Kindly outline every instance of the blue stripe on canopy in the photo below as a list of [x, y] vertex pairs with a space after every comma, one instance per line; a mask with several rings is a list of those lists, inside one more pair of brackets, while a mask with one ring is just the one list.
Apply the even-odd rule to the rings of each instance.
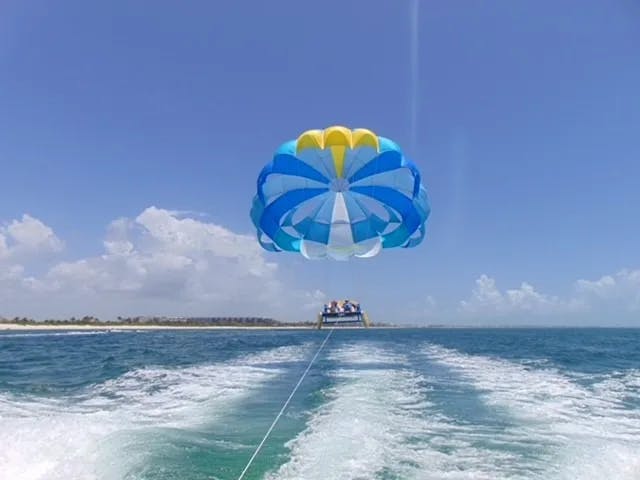
[[274, 242], [277, 246], [279, 248], [286, 251], [291, 251], [300, 252], [300, 240], [288, 234], [281, 229], [279, 229], [277, 233], [273, 238]]
[[301, 221], [294, 225], [293, 224], [293, 228], [298, 232], [303, 239], [307, 233], [314, 222], [313, 222], [312, 218], [308, 217], [306, 217]]
[[292, 240], [296, 240], [292, 237], [289, 241], [282, 245], [276, 245], [272, 237], [269, 237], [269, 243], [262, 238], [264, 233], [259, 226], [264, 210], [264, 205], [260, 200], [259, 196], [257, 194], [254, 198], [250, 215], [253, 222], [256, 227], [258, 240], [261, 246], [268, 251], [276, 252], [284, 250], [293, 251], [298, 251], [293, 245]]
[[[380, 236], [390, 223], [395, 222], [399, 222], [400, 220], [392, 209], [380, 203], [380, 204], [389, 215], [389, 219], [385, 219], [374, 213], [358, 199], [356, 195], [350, 195], [351, 198], [359, 205], [367, 217], [367, 222], [370, 223], [372, 229]], [[350, 190], [355, 193], [354, 188]]]
[[296, 158], [315, 169], [327, 178], [331, 179], [336, 177], [335, 162], [334, 164], [332, 152], [330, 149], [325, 150], [317, 148], [308, 148], [296, 154]]
[[371, 197], [392, 208], [402, 216], [403, 222], [400, 227], [383, 237], [383, 247], [388, 248], [400, 246], [405, 243], [407, 239], [419, 226], [421, 222], [420, 216], [414, 206], [413, 201], [404, 195], [389, 187], [384, 187], [376, 186], [374, 187], [365, 186], [361, 187], [352, 187], [352, 191]]
[[271, 163], [266, 166], [261, 172], [257, 181], [257, 188], [262, 201], [266, 204], [262, 189], [267, 177], [271, 174], [278, 173], [297, 176], [307, 178], [318, 181], [325, 184], [329, 184], [329, 180], [319, 171], [292, 155], [286, 154], [280, 154], [275, 156]]
[[405, 245], [402, 246], [405, 248], [411, 248], [416, 246], [421, 243], [425, 236], [425, 232], [426, 230], [424, 224], [421, 224], [418, 230], [419, 234], [419, 236], [415, 238], [411, 238], [411, 236]]
[[[321, 212], [327, 209], [328, 204], [332, 210], [334, 195], [329, 192], [326, 192], [319, 197], [314, 197], [322, 200], [314, 210], [314, 211], [301, 221], [293, 226], [303, 239], [324, 243], [328, 243], [329, 233], [329, 225], [318, 220], [322, 217]], [[320, 227], [316, 226], [320, 223]]]
[[[275, 240], [276, 233], [280, 228], [279, 222], [283, 215], [291, 209], [304, 201], [326, 192], [326, 188], [317, 188], [313, 189], [298, 189], [289, 191], [278, 198], [264, 209], [260, 219], [259, 228], [264, 231], [267, 235]], [[280, 245], [279, 241], [275, 242]]]
[[263, 235], [258, 235], [258, 241], [263, 248], [268, 251], [277, 252], [282, 251], [281, 249], [276, 246], [273, 242], [267, 242], [263, 241], [262, 236]]
[[382, 153], [367, 163], [348, 178], [349, 183], [353, 183], [363, 178], [376, 174], [399, 168], [403, 165], [403, 157], [398, 151], [388, 151]]
[[407, 241], [413, 232], [410, 231], [405, 224], [400, 224], [398, 228], [387, 234], [383, 236], [383, 248], [390, 248], [403, 246]]
[[325, 223], [313, 222], [304, 237], [304, 240], [308, 240], [324, 244], [328, 244], [330, 235], [330, 225]]
[[[330, 192], [328, 191], [323, 194], [302, 202], [290, 210], [281, 223], [282, 227], [286, 225], [293, 226], [303, 238], [305, 232], [300, 230], [299, 225], [307, 219], [316, 219], [318, 214], [324, 207], [330, 197]], [[303, 214], [299, 214], [301, 210]]]
[[405, 158], [405, 167], [410, 169], [414, 176], [414, 180], [413, 197], [417, 197], [418, 195], [421, 184], [421, 176], [419, 171], [414, 163], [410, 161]]
[[352, 224], [353, 223], [364, 220], [370, 215], [357, 201], [354, 197], [356, 196], [349, 192], [343, 192], [343, 197], [347, 211], [349, 220]]
[[374, 222], [367, 220], [363, 220], [351, 224], [352, 235], [355, 243], [359, 243], [366, 240], [379, 236], [379, 234], [374, 227]]
[[344, 173], [344, 177], [348, 178], [369, 162], [379, 155], [379, 152], [374, 148], [370, 146], [361, 146], [351, 150], [347, 149], [345, 154]]
[[255, 226], [259, 229], [259, 225], [262, 214], [264, 210], [264, 205], [261, 201], [258, 195], [256, 195], [253, 200], [252, 207], [250, 211], [250, 216]]

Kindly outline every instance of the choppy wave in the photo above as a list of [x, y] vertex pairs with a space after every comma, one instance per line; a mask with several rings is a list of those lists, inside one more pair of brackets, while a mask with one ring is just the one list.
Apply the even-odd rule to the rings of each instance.
[[[627, 408], [625, 400], [638, 394], [639, 377], [637, 370], [601, 379], [588, 388], [579, 385], [545, 361], [525, 361], [521, 364], [495, 358], [470, 355], [435, 345], [424, 348], [424, 361], [443, 365], [451, 372], [448, 378], [431, 378], [415, 370], [408, 354], [361, 343], [343, 347], [331, 353], [331, 359], [338, 365], [331, 373], [335, 383], [324, 392], [326, 401], [313, 412], [304, 430], [289, 442], [290, 458], [268, 477], [272, 479], [449, 479], [453, 480], [550, 479], [558, 480], [612, 478], [623, 480], [640, 478], [640, 411]], [[461, 388], [486, 405], [490, 415], [481, 422], [449, 414], [431, 398], [435, 382], [452, 392]]]
[[53, 399], [40, 399], [0, 394], [0, 478], [10, 480], [58, 480], [123, 479], [144, 462], [152, 446], [165, 429], [184, 430], [220, 420], [244, 398], [255, 393], [266, 382], [282, 372], [277, 363], [302, 360], [306, 354], [307, 347], [281, 347], [273, 350], [217, 365], [207, 365], [176, 369], [164, 368], [148, 368], [131, 371], [117, 378], [92, 387], [75, 398]]
[[[537, 344], [515, 361], [513, 346], [507, 342], [493, 349], [488, 335], [472, 342], [485, 342], [479, 354], [465, 353], [465, 336], [456, 337], [445, 346], [425, 338], [398, 332], [368, 332], [362, 335], [335, 332], [252, 467], [248, 478], [323, 480], [362, 479], [393, 480], [543, 480], [640, 479], [640, 370], [632, 358], [621, 354], [603, 360], [597, 356], [582, 369], [566, 366], [571, 352], [555, 357]], [[11, 357], [21, 350], [14, 345], [11, 355], [0, 356], [0, 387], [4, 379], [7, 391], [0, 391], [0, 480], [71, 480], [236, 479], [323, 338], [315, 332], [288, 334], [201, 334], [117, 336], [107, 345], [90, 341], [49, 342], [42, 338], [41, 350], [62, 343], [52, 356], [26, 354], [24, 376], [35, 368], [34, 382], [68, 381], [58, 367], [42, 373], [65, 357], [68, 366], [120, 344], [129, 372], [77, 389], [15, 388], [11, 378]], [[216, 362], [171, 368], [173, 359], [191, 359], [183, 353], [197, 348], [198, 359], [221, 358]], [[104, 364], [95, 361], [86, 376], [99, 375]], [[174, 355], [164, 363], [158, 353], [167, 348]], [[162, 365], [137, 369], [132, 365], [157, 364]], [[225, 355], [214, 357], [217, 348], [225, 348]], [[590, 361], [583, 355], [573, 363]]]
[[481, 399], [494, 410], [514, 419], [510, 429], [511, 435], [519, 437], [530, 444], [529, 452], [538, 453], [537, 461], [545, 470], [534, 478], [579, 479], [614, 478], [618, 480], [640, 478], [640, 410], [627, 408], [623, 401], [627, 395], [638, 395], [638, 373], [634, 372], [606, 379], [587, 387], [578, 384], [569, 376], [554, 368], [535, 368], [497, 358], [467, 354], [435, 345], [428, 345], [424, 351], [431, 360], [444, 364], [461, 377], [459, 381], [473, 385]]
[[67, 331], [47, 332], [13, 333], [0, 334], [0, 338], [20, 338], [29, 337], [27, 338], [36, 337], [50, 337], [73, 336], [80, 336], [103, 335], [113, 333], [125, 333], [125, 330], [91, 330], [89, 331]]
[[[353, 345], [334, 352], [331, 359], [346, 366], [331, 372], [337, 383], [326, 392], [326, 402], [314, 412], [306, 429], [289, 443], [291, 458], [269, 477], [275, 479], [370, 479], [374, 478], [403, 479], [495, 479], [499, 469], [518, 470], [518, 458], [506, 451], [491, 449], [481, 445], [473, 428], [443, 414], [429, 398], [430, 387], [427, 379], [409, 368], [409, 360], [406, 355], [365, 345]], [[354, 370], [353, 365], [369, 367]]]

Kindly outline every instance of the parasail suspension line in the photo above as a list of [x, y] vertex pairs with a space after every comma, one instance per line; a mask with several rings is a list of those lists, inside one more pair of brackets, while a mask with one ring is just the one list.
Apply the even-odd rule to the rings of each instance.
[[248, 470], [269, 436], [299, 387], [303, 381], [322, 349], [333, 332], [335, 327], [332, 327], [308, 365], [279, 412], [256, 449], [238, 478], [238, 480], [242, 480]]

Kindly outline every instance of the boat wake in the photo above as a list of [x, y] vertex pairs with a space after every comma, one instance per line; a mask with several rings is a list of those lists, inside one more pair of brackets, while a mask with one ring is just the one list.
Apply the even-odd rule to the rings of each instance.
[[[264, 384], [283, 372], [282, 364], [305, 359], [309, 348], [305, 346], [281, 347], [224, 363], [183, 368], [145, 368], [131, 371], [119, 377], [91, 387], [72, 398], [42, 398], [0, 394], [0, 478], [27, 480], [74, 480], [143, 478], [135, 473], [143, 471], [149, 460], [171, 435], [183, 436], [202, 427], [224, 421], [224, 416], [233, 411], [243, 399], [256, 394]], [[228, 448], [244, 447], [229, 442], [225, 442]]]

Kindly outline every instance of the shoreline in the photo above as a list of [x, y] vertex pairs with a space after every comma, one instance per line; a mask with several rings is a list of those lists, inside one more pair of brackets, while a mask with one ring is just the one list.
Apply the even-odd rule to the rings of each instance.
[[[17, 331], [110, 331], [114, 332], [123, 331], [183, 330], [318, 330], [314, 325], [275, 325], [271, 326], [265, 325], [243, 326], [221, 325], [115, 325], [102, 325], [62, 324], [58, 325], [50, 324], [26, 324], [0, 323], [0, 332]], [[639, 326], [552, 326], [545, 325], [535, 326], [468, 326], [458, 325], [436, 326], [374, 325], [367, 328], [361, 326], [341, 325], [334, 328], [345, 330], [381, 330], [385, 329], [400, 330], [404, 329], [449, 330], [512, 330], [579, 329], [639, 329]], [[324, 326], [320, 331], [330, 329], [332, 326]]]
[[[0, 323], [0, 331], [38, 331], [49, 330], [53, 331], [94, 330], [118, 331], [129, 330], [236, 330], [318, 330], [315, 326], [306, 325], [294, 326], [239, 326], [213, 325], [209, 326], [167, 325], [64, 325], [54, 325], [50, 324], [36, 325], [31, 324], [27, 325], [3, 323]], [[358, 326], [339, 326], [335, 328], [346, 329], [365, 329], [364, 327]], [[386, 328], [398, 328], [396, 327], [378, 327], [372, 326], [373, 329]], [[328, 329], [328, 327], [324, 327], [322, 330]]]
[[203, 330], [224, 330], [235, 329], [246, 330], [285, 329], [313, 329], [309, 326], [223, 326], [221, 325], [213, 326], [159, 325], [54, 325], [50, 324], [36, 325], [4, 324], [0, 324], [0, 331], [17, 330], [24, 331], [35, 330], [59, 330], [63, 331], [76, 330], [109, 330], [113, 331], [124, 330], [194, 330], [198, 329]]

